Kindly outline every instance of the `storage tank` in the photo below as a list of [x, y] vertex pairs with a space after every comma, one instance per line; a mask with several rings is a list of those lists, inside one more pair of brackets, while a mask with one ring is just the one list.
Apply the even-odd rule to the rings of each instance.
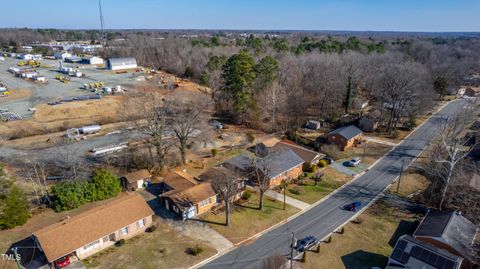
[[79, 128], [80, 133], [85, 134], [90, 134], [98, 132], [101, 130], [101, 126], [99, 125], [89, 125], [91, 126], [86, 126]]

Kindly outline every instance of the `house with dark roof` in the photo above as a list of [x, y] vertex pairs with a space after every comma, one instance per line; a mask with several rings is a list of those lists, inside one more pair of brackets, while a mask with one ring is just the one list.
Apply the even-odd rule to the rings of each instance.
[[[228, 169], [230, 169], [248, 178], [250, 183], [254, 185], [254, 174], [253, 176], [254, 166], [258, 167], [262, 170], [267, 171], [270, 178], [270, 188], [280, 185], [283, 180], [292, 179], [297, 179], [302, 172], [302, 166], [305, 162], [302, 158], [289, 148], [271, 148], [266, 152], [267, 154], [254, 159], [246, 155], [240, 155], [225, 161], [222, 165]], [[255, 160], [256, 164], [253, 164]]]
[[459, 211], [446, 211], [430, 210], [424, 218], [413, 235], [416, 239], [447, 251], [455, 255], [462, 257], [469, 266], [463, 264], [462, 268], [471, 268], [471, 266], [475, 261], [474, 255], [471, 251], [478, 231], [478, 227], [467, 219]]
[[161, 183], [161, 188], [164, 192], [160, 196], [160, 203], [165, 206], [166, 209], [175, 213], [184, 220], [210, 211], [217, 202], [217, 196], [210, 183], [206, 182], [199, 182], [194, 179], [193, 176], [180, 172], [169, 172], [163, 179]]
[[355, 145], [362, 140], [363, 136], [363, 131], [353, 125], [347, 125], [349, 126], [344, 126], [337, 129], [331, 132], [327, 136], [327, 142], [330, 144], [334, 144], [338, 146], [340, 150], [344, 151], [351, 147]]
[[[211, 184], [213, 189], [217, 194], [221, 193], [222, 189], [218, 189], [220, 184], [216, 184], [216, 182], [221, 182], [226, 180], [230, 181], [231, 186], [234, 186], [233, 190], [235, 190], [235, 193], [232, 198], [232, 201], [235, 201], [241, 198], [242, 195], [246, 188], [246, 183], [248, 179], [233, 171], [222, 166], [217, 166], [208, 169], [197, 177], [198, 181], [203, 182], [207, 182]], [[218, 197], [216, 201], [221, 202], [218, 198], [222, 197]]]
[[445, 250], [425, 242], [416, 239], [409, 235], [403, 235], [398, 240], [388, 261], [386, 269], [396, 269], [400, 268], [413, 269], [457, 269], [464, 268], [464, 259]]
[[53, 263], [57, 260], [65, 256], [75, 255], [80, 259], [93, 255], [101, 250], [113, 245], [116, 241], [129, 238], [144, 232], [149, 227], [152, 225], [154, 212], [140, 195], [132, 194], [121, 194], [121, 195], [99, 206], [36, 231], [33, 234], [34, 239], [39, 248], [44, 253], [46, 258], [49, 263]]
[[143, 188], [144, 184], [149, 184], [147, 183], [151, 181], [152, 176], [150, 172], [146, 169], [142, 169], [140, 170], [125, 174], [121, 179], [123, 185], [125, 190], [131, 191], [135, 191], [139, 189]]
[[296, 144], [294, 142], [287, 140], [283, 140], [275, 145], [272, 149], [290, 149], [304, 161], [304, 163], [311, 164], [317, 164], [319, 160], [320, 160], [325, 157], [325, 154], [312, 150]]

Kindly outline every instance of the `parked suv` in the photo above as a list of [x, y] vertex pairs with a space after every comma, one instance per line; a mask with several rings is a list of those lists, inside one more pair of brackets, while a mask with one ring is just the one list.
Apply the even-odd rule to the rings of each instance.
[[300, 252], [303, 252], [309, 249], [313, 246], [318, 243], [318, 239], [316, 237], [312, 236], [308, 236], [304, 238], [297, 241], [296, 244], [295, 249]]

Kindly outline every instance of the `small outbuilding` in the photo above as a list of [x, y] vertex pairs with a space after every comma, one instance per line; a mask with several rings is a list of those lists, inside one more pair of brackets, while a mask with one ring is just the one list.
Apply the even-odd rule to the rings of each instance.
[[122, 58], [111, 58], [107, 59], [106, 64], [106, 68], [110, 70], [120, 70], [136, 68], [138, 67], [136, 59], [132, 57], [124, 57]]
[[318, 121], [313, 120], [309, 120], [305, 125], [305, 128], [312, 130], [317, 130], [321, 127], [321, 123]]
[[122, 177], [122, 182], [126, 190], [133, 191], [143, 188], [144, 184], [149, 184], [147, 183], [151, 181], [152, 176], [150, 172], [145, 169], [144, 169], [133, 172], [127, 174]]
[[344, 126], [335, 130], [331, 132], [327, 135], [327, 140], [329, 144], [334, 144], [338, 146], [340, 150], [344, 151], [360, 142], [363, 137], [363, 133], [360, 129], [353, 125], [347, 125], [349, 126]]

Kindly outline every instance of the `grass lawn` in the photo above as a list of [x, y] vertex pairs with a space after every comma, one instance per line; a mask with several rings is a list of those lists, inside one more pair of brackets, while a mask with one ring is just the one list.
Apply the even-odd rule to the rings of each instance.
[[[318, 182], [316, 186], [314, 181], [310, 179], [305, 180], [302, 185], [290, 184], [287, 186], [287, 190], [286, 195], [310, 204], [312, 204], [321, 199], [353, 178], [345, 174], [339, 172], [334, 169], [328, 167], [324, 169], [324, 176], [321, 182]], [[299, 194], [295, 194], [295, 190], [300, 190]]]
[[419, 216], [415, 214], [402, 209], [393, 208], [380, 200], [360, 216], [361, 224], [348, 223], [345, 227], [344, 234], [334, 234], [330, 243], [323, 243], [320, 247], [320, 253], [307, 252], [306, 263], [300, 263], [301, 267], [307, 269], [329, 268], [370, 269], [374, 266], [384, 268], [392, 251], [394, 244], [399, 236], [406, 233], [412, 229], [413, 225], [413, 221], [419, 219]]
[[[183, 236], [175, 232], [164, 223], [158, 223], [158, 229], [148, 234], [148, 232], [128, 240], [121, 246], [113, 246], [81, 262], [88, 268], [187, 268], [215, 254], [216, 250], [211, 246], [193, 239], [189, 237]], [[203, 251], [196, 256], [191, 255], [187, 253], [187, 249], [196, 246], [202, 247]]]
[[287, 205], [286, 206], [286, 210], [283, 210], [283, 202], [264, 196], [264, 207], [262, 211], [258, 210], [259, 200], [258, 193], [252, 192], [252, 196], [248, 201], [241, 205], [234, 205], [232, 208], [230, 217], [231, 217], [230, 227], [225, 226], [225, 212], [223, 212], [216, 214], [211, 213], [204, 217], [206, 221], [210, 222], [209, 225], [232, 242], [237, 243], [250, 237], [255, 234], [264, 230], [278, 223], [299, 211], [297, 208]]
[[[403, 197], [409, 197], [428, 188], [429, 184], [430, 184], [427, 178], [409, 169], [403, 175], [400, 181], [400, 185], [398, 187], [398, 181], [390, 187], [388, 191], [393, 194]], [[398, 194], [397, 191], [397, 186], [398, 188]]]

